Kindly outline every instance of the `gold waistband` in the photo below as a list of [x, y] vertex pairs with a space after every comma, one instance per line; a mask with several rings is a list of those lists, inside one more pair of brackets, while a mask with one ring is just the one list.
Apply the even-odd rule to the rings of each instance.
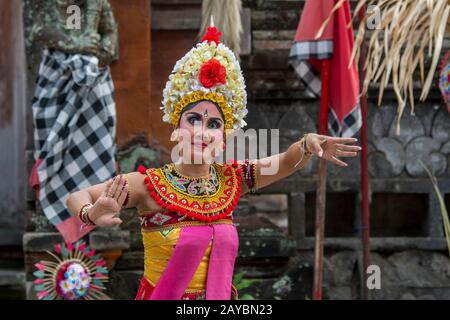
[[152, 232], [166, 230], [190, 226], [210, 225], [215, 224], [233, 224], [233, 221], [229, 219], [221, 219], [219, 220], [207, 223], [206, 222], [198, 221], [183, 221], [176, 223], [168, 224], [160, 226], [144, 227], [141, 228], [142, 232]]

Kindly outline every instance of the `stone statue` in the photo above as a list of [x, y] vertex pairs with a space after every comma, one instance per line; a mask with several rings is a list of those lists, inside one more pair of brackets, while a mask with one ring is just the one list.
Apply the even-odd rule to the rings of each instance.
[[111, 62], [118, 59], [118, 45], [117, 24], [108, 0], [38, 0], [27, 3], [33, 5], [32, 18], [33, 23], [28, 39], [41, 45], [43, 49], [32, 105], [34, 130], [34, 165], [29, 178], [29, 184], [36, 192], [36, 196], [45, 215], [49, 220], [62, 234], [66, 242], [74, 242], [91, 230], [80, 228], [79, 220], [68, 211], [66, 201], [68, 195], [82, 187], [93, 185], [107, 180], [116, 175], [118, 171], [116, 148], [116, 112], [113, 83], [109, 66]]
[[[39, 41], [46, 48], [57, 50], [67, 53], [72, 53], [91, 54], [97, 56], [101, 66], [108, 65], [113, 61], [118, 59], [118, 47], [117, 24], [114, 18], [112, 10], [108, 0], [56, 0], [44, 1], [40, 0], [42, 10], [36, 15], [32, 33], [33, 41]], [[79, 21], [78, 25], [72, 21]]]

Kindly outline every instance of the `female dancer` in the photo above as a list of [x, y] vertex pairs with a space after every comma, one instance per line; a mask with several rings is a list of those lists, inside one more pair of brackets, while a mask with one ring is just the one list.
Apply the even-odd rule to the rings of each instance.
[[[219, 41], [220, 34], [215, 27], [210, 27], [200, 43], [177, 62], [164, 90], [163, 97], [163, 120], [172, 124], [175, 128], [170, 140], [176, 140], [181, 151], [181, 159], [158, 168], [139, 167], [137, 172], [119, 175], [109, 181], [83, 189], [70, 195], [67, 201], [68, 208], [79, 216], [87, 227], [109, 227], [122, 223], [119, 217], [121, 208], [137, 208], [141, 221], [144, 250], [144, 274], [135, 299], [237, 299], [237, 293], [232, 284], [233, 269], [238, 249], [238, 237], [233, 221], [233, 210], [242, 194], [254, 191], [286, 177], [305, 166], [311, 157], [315, 155], [343, 167], [348, 165], [336, 157], [355, 157], [361, 148], [355, 145], [356, 139], [331, 137], [309, 133], [290, 146], [287, 151], [262, 159], [216, 163], [209, 160], [215, 157], [218, 149], [223, 151], [225, 136], [245, 125], [244, 118], [247, 112], [245, 86], [240, 66], [233, 53]], [[264, 168], [275, 165], [279, 168], [274, 174], [263, 174]]]

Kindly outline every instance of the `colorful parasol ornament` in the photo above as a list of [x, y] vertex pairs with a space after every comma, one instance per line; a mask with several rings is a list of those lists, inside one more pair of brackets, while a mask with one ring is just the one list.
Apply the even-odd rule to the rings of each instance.
[[439, 81], [439, 86], [441, 91], [449, 113], [450, 111], [450, 50], [448, 50], [441, 63]]
[[68, 243], [54, 245], [56, 255], [48, 250], [47, 252], [55, 259], [52, 261], [41, 261], [35, 265], [38, 270], [33, 273], [36, 278], [34, 281], [38, 299], [45, 300], [104, 300], [110, 298], [102, 292], [106, 289], [105, 284], [108, 280], [108, 270], [105, 266], [106, 262], [99, 254], [95, 254], [95, 250], [86, 245], [85, 242], [80, 240], [74, 244]]

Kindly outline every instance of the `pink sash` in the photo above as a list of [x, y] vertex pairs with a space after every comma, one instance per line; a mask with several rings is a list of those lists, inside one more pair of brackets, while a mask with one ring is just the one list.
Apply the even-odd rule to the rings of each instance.
[[211, 252], [209, 260], [206, 289], [206, 300], [229, 300], [231, 296], [231, 286], [235, 260], [238, 249], [238, 236], [235, 226], [231, 224], [219, 224], [213, 225], [183, 227], [180, 232], [180, 237], [166, 267], [151, 296], [151, 300], [180, 300], [193, 277], [208, 247], [211, 240], [213, 240]]

